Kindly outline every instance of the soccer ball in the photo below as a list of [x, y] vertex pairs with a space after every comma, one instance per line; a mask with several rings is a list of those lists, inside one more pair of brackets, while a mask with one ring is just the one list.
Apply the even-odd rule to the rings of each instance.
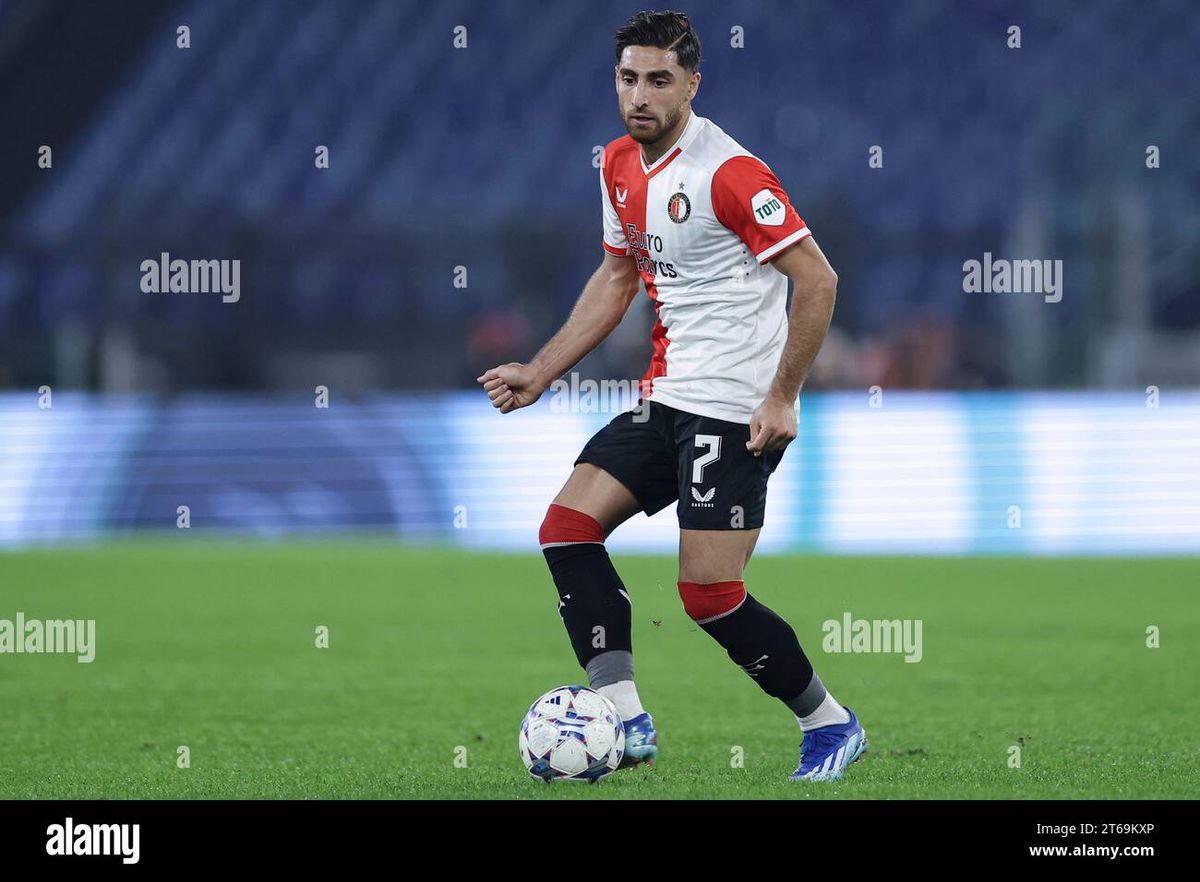
[[527, 770], [534, 779], [544, 781], [563, 780], [597, 782], [617, 768], [624, 754], [625, 734], [619, 714], [611, 701], [594, 690], [579, 685], [567, 685], [551, 690], [534, 702], [523, 719], [519, 734], [520, 754]]

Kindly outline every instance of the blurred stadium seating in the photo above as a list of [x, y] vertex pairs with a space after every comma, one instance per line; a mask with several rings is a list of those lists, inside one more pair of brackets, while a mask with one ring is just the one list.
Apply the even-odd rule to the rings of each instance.
[[[53, 78], [39, 89], [27, 74], [2, 95], [6, 118], [52, 120], [23, 128], [18, 160], [5, 162], [5, 233], [0, 250], [0, 386], [184, 392], [203, 388], [311, 389], [315, 380], [359, 391], [463, 387], [490, 362], [526, 358], [560, 323], [601, 253], [594, 148], [623, 133], [611, 88], [612, 32], [632, 8], [587, 4], [365, 2], [350, 4], [197, 0], [154, 8], [69, 6], [83, 24], [67, 29], [23, 3], [0, 3], [0, 72], [58, 51], [105, 86], [88, 108], [59, 107]], [[917, 2], [855, 5], [819, 1], [685, 4], [705, 42], [698, 109], [773, 166], [842, 278], [834, 331], [809, 387], [1004, 388], [1194, 384], [1200, 365], [1200, 163], [1195, 93], [1200, 20], [1189, 0], [1086, 4]], [[177, 256], [241, 258], [245, 296], [236, 306], [140, 293], [138, 264], [166, 250]], [[962, 262], [984, 253], [1065, 261], [1065, 297], [1057, 304], [962, 292]], [[583, 368], [596, 376], [640, 376], [649, 352], [644, 301], [635, 320]], [[52, 171], [33, 166], [42, 130], [61, 131]], [[1144, 167], [1148, 144], [1161, 147], [1162, 169]], [[1022, 26], [1022, 49], [1004, 45], [1009, 24]], [[868, 169], [867, 149], [884, 146], [884, 168]], [[191, 49], [175, 48], [175, 27], [191, 27]], [[312, 165], [318, 143], [332, 151], [327, 171]], [[468, 27], [467, 48], [451, 45], [455, 25]], [[745, 49], [729, 47], [734, 25], [745, 30]], [[453, 287], [458, 266], [468, 268], [468, 288]]]

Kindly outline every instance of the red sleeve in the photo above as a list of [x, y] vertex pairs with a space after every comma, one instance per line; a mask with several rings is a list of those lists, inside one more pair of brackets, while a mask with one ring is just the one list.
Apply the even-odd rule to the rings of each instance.
[[611, 144], [606, 146], [601, 156], [600, 173], [600, 186], [602, 198], [602, 244], [605, 251], [616, 256], [625, 256], [631, 252], [620, 220], [613, 203], [610, 189], [612, 177], [608, 160], [608, 155]]
[[747, 155], [730, 158], [720, 166], [713, 177], [711, 187], [712, 206], [717, 219], [740, 238], [749, 248], [760, 264], [765, 263], [790, 245], [810, 235], [810, 231], [792, 206], [774, 173], [760, 159]]

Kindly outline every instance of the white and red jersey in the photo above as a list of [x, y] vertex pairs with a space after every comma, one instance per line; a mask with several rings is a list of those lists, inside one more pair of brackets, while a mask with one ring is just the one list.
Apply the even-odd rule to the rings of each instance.
[[646, 398], [694, 414], [747, 424], [773, 381], [787, 337], [787, 278], [767, 263], [779, 252], [811, 234], [769, 168], [706, 118], [691, 113], [679, 141], [650, 166], [645, 165], [639, 144], [627, 135], [606, 145], [601, 164], [604, 248], [614, 255], [633, 254], [658, 317], [652, 333], [653, 355], [642, 385]]

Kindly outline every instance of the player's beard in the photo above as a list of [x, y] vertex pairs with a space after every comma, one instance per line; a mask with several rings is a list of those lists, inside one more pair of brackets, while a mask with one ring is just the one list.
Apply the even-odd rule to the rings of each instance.
[[627, 115], [624, 119], [628, 134], [636, 141], [645, 145], [652, 145], [667, 137], [667, 133], [672, 132], [682, 115], [687, 102], [665, 113], [662, 125], [649, 132], [644, 130], [636, 129]]

